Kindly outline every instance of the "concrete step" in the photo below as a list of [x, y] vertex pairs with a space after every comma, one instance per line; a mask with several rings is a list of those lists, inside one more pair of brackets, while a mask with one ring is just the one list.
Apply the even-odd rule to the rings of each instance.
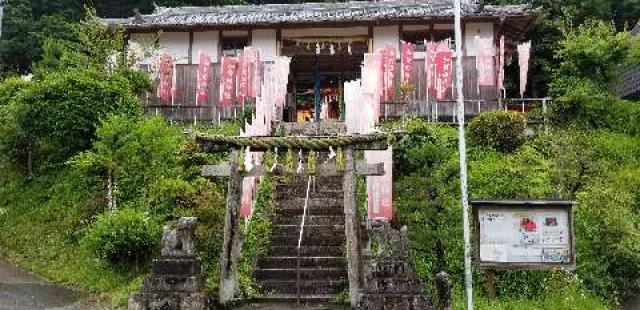
[[[304, 230], [305, 236], [308, 235], [312, 236], [316, 234], [323, 235], [335, 235], [344, 234], [344, 225], [309, 225], [305, 222]], [[298, 235], [301, 228], [300, 225], [273, 225], [273, 235]]]
[[300, 307], [297, 303], [297, 296], [294, 294], [271, 294], [267, 295], [264, 295], [245, 304], [235, 309], [240, 310], [322, 310], [350, 309], [346, 307], [338, 308], [333, 305], [329, 305], [334, 296], [330, 294], [324, 295], [310, 295], [308, 294], [300, 296]]
[[[301, 281], [300, 286], [301, 294], [324, 295], [331, 294], [337, 294], [343, 291], [348, 285], [348, 280], [324, 281], [318, 281], [308, 280], [306, 281]], [[293, 280], [274, 280], [258, 281], [262, 292], [266, 294], [297, 294], [297, 281]]]
[[[346, 265], [346, 258], [337, 256], [306, 256], [300, 257], [300, 267], [305, 268], [315, 267], [322, 268], [344, 268]], [[293, 268], [297, 267], [297, 256], [269, 256], [267, 257], [258, 258], [258, 268]]]
[[[326, 216], [318, 215], [311, 215], [307, 214], [305, 221], [305, 225], [344, 225], [345, 219], [344, 215], [324, 215]], [[289, 216], [280, 215], [275, 217], [274, 225], [300, 225], [302, 217], [301, 215]]]
[[[276, 185], [276, 195], [288, 194], [292, 196], [305, 197], [308, 183], [308, 177], [293, 177], [290, 183]], [[316, 177], [315, 183], [311, 182], [311, 192], [324, 192], [322, 191], [333, 192], [342, 191], [342, 177]]]
[[[344, 216], [344, 208], [341, 206], [326, 204], [318, 204], [316, 203], [312, 204], [310, 203], [307, 207], [307, 216]], [[288, 217], [304, 215], [303, 214], [304, 209], [303, 205], [287, 204], [283, 203], [279, 205], [276, 211], [276, 215]]]
[[[309, 198], [307, 204], [307, 208], [330, 207], [338, 207], [342, 208], [344, 201], [342, 197], [338, 198]], [[305, 204], [305, 198], [295, 198], [277, 200], [277, 206], [280, 208], [303, 208]]]
[[[302, 240], [302, 245], [307, 246], [343, 246], [345, 241], [344, 234], [340, 235], [334, 235], [324, 234], [320, 235], [316, 234], [311, 234], [308, 232], [304, 232]], [[274, 235], [271, 243], [281, 246], [297, 246], [299, 237], [298, 235]]]
[[[306, 186], [303, 188], [283, 188], [277, 189], [275, 195], [276, 199], [304, 198], [306, 197]], [[343, 198], [343, 193], [342, 189], [324, 190], [314, 190], [312, 189], [309, 194], [309, 198]]]
[[[303, 245], [300, 249], [300, 255], [304, 257], [332, 256], [338, 256], [343, 257], [345, 250], [343, 245], [335, 246], [313, 246]], [[269, 256], [297, 256], [297, 239], [296, 241], [296, 245], [278, 245], [277, 243], [273, 243], [270, 252]]]
[[[301, 268], [299, 271], [301, 280], [312, 280], [316, 281], [327, 280], [340, 280], [347, 279], [347, 270], [341, 267], [339, 268]], [[254, 271], [254, 278], [259, 281], [280, 280], [297, 280], [298, 270], [294, 265], [289, 268], [259, 268]]]

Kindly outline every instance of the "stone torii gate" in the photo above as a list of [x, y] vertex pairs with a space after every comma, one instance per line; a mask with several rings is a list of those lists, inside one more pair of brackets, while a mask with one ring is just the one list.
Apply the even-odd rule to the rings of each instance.
[[[238, 286], [236, 275], [237, 264], [241, 254], [241, 241], [239, 220], [243, 177], [263, 175], [268, 168], [261, 166], [255, 166], [249, 171], [238, 171], [242, 148], [249, 147], [253, 151], [266, 151], [274, 148], [310, 151], [328, 151], [332, 148], [342, 148], [344, 156], [344, 170], [340, 172], [335, 165], [319, 164], [315, 172], [302, 171], [301, 175], [330, 176], [343, 176], [343, 181], [346, 247], [350, 302], [354, 308], [358, 305], [363, 283], [363, 265], [361, 241], [360, 222], [357, 216], [357, 206], [356, 179], [358, 175], [385, 175], [383, 163], [367, 164], [362, 161], [356, 162], [354, 151], [363, 150], [384, 150], [388, 148], [388, 134], [321, 136], [257, 137], [230, 137], [196, 134], [196, 141], [205, 152], [214, 153], [230, 151], [229, 161], [214, 165], [202, 166], [202, 175], [208, 177], [229, 177], [225, 216], [224, 240], [220, 260], [219, 303], [226, 304], [233, 300]], [[285, 174], [284, 169], [275, 169], [275, 174]]]

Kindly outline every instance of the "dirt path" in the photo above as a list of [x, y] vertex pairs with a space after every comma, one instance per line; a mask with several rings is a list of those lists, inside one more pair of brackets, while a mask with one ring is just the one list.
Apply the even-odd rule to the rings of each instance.
[[23, 271], [0, 258], [0, 310], [50, 310], [97, 309], [94, 307], [79, 303], [80, 295], [73, 291], [47, 282], [40, 278]]

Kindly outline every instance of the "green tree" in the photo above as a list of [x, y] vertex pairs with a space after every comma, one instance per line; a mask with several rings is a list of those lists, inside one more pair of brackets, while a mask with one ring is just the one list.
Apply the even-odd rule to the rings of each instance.
[[18, 94], [11, 103], [12, 113], [8, 118], [14, 125], [2, 140], [5, 150], [16, 150], [26, 145], [28, 168], [32, 167], [33, 160], [37, 155], [43, 163], [55, 164], [63, 162], [71, 156], [88, 148], [94, 136], [96, 125], [103, 118], [110, 114], [124, 113], [131, 116], [138, 115], [141, 111], [139, 101], [128, 79], [119, 74], [110, 75], [96, 70], [75, 70], [59, 73], [53, 73], [42, 80], [33, 83]]
[[182, 169], [179, 162], [180, 145], [184, 142], [184, 138], [179, 131], [166, 125], [162, 119], [156, 118], [151, 119], [135, 118], [125, 115], [114, 115], [103, 122], [97, 131], [96, 138], [91, 149], [75, 157], [72, 162], [78, 166], [105, 176], [107, 180], [107, 199], [111, 208], [116, 208], [116, 195], [120, 197], [125, 201], [131, 201], [142, 196], [146, 189], [157, 183], [161, 183], [163, 179], [174, 179], [181, 175]]
[[609, 22], [590, 20], [576, 27], [569, 24], [562, 28], [564, 39], [559, 42], [555, 58], [558, 64], [553, 73], [553, 80], [551, 84], [552, 94], [555, 98], [554, 107], [554, 120], [559, 123], [566, 123], [577, 122], [581, 125], [585, 126], [610, 128], [617, 131], [634, 134], [640, 132], [638, 125], [640, 118], [640, 109], [635, 104], [623, 101], [613, 92], [614, 86], [618, 80], [617, 75], [621, 68], [627, 65], [638, 61], [635, 49], [637, 48], [639, 39], [623, 32], [616, 32], [614, 25]]

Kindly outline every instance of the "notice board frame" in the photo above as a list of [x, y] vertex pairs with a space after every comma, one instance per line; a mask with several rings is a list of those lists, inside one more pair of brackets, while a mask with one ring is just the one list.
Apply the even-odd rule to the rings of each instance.
[[[470, 200], [474, 222], [475, 234], [475, 252], [474, 259], [478, 267], [488, 270], [574, 270], [576, 265], [575, 238], [573, 207], [576, 201], [562, 200]], [[537, 209], [554, 209], [566, 211], [568, 216], [570, 262], [506, 262], [484, 261], [480, 260], [480, 227], [479, 214], [480, 210], [488, 208], [515, 211], [531, 211]]]

